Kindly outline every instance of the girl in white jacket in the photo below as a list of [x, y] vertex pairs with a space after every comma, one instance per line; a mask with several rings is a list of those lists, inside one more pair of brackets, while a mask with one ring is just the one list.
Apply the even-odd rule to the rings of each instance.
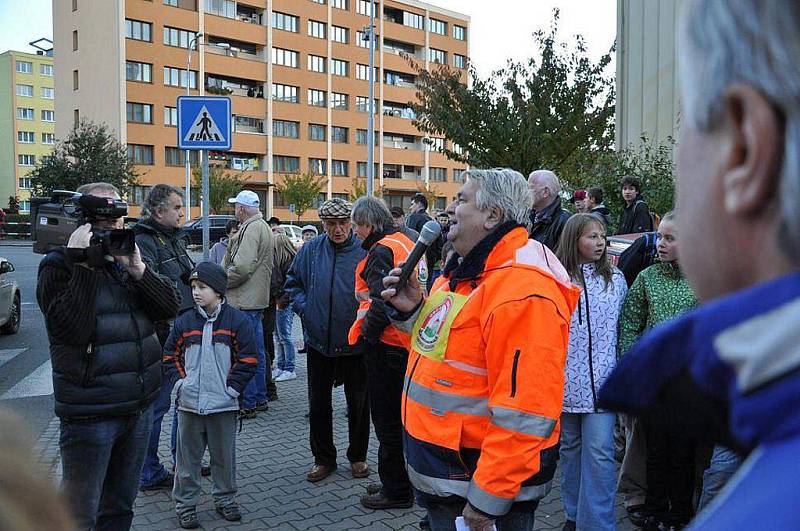
[[615, 423], [615, 414], [597, 408], [597, 395], [602, 385], [617, 363], [617, 325], [627, 288], [623, 274], [609, 262], [606, 250], [606, 230], [602, 219], [595, 214], [576, 214], [568, 220], [562, 233], [558, 249], [558, 256], [575, 284], [582, 289], [579, 303], [572, 316], [566, 365], [564, 405], [561, 420], [561, 438], [560, 453], [562, 472], [562, 499], [567, 519], [564, 530], [582, 530], [603, 531], [615, 529], [614, 505], [616, 488], [616, 476], [613, 435]]

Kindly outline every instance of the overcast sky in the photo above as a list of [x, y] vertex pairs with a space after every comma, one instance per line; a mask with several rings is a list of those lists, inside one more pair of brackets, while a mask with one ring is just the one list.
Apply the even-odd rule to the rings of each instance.
[[[432, 4], [470, 15], [471, 19], [471, 29], [470, 42], [472, 59], [480, 74], [484, 75], [505, 65], [508, 58], [519, 60], [529, 58], [535, 51], [534, 44], [531, 34], [538, 29], [548, 29], [551, 20], [553, 8], [560, 8], [560, 35], [562, 40], [569, 42], [576, 33], [585, 37], [591, 58], [597, 59], [610, 48], [615, 38], [616, 26], [616, 0], [427, 0]], [[30, 51], [29, 42], [42, 37], [52, 38], [51, 0], [0, 0], [0, 53], [10, 49]]]

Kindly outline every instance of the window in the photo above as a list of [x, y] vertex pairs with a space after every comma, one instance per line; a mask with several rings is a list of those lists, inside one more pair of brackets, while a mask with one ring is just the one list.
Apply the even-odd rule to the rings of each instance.
[[326, 159], [313, 158], [309, 158], [309, 172], [315, 175], [325, 175], [327, 172], [327, 168]]
[[365, 129], [357, 129], [356, 132], [356, 142], [357, 144], [366, 145], [368, 142], [368, 131]]
[[429, 30], [434, 33], [441, 35], [447, 35], [447, 26], [446, 22], [431, 18], [429, 20]]
[[178, 0], [163, 0], [163, 4], [166, 5], [176, 7], [178, 7]]
[[347, 77], [348, 75], [348, 69], [349, 65], [348, 61], [345, 61], [337, 59], [331, 59], [331, 73], [338, 76]]
[[166, 45], [188, 49], [193, 40], [196, 38], [196, 33], [193, 31], [170, 27], [165, 26], [163, 29], [163, 43]]
[[236, 18], [236, 8], [234, 0], [206, 0], [205, 12], [229, 18]]
[[446, 181], [446, 168], [440, 167], [429, 167], [429, 180], [433, 181], [442, 182]]
[[[356, 111], [365, 113], [369, 112], [368, 106], [369, 104], [369, 98], [362, 96], [356, 96]], [[377, 113], [377, 109], [378, 105], [376, 100], [373, 100], [373, 108], [375, 113]]]
[[308, 54], [308, 70], [310, 71], [324, 73], [325, 71], [325, 59], [324, 57]]
[[152, 64], [132, 61], [126, 61], [126, 79], [130, 81], [144, 82], [151, 83], [152, 81]]
[[308, 20], [308, 35], [315, 38], [326, 39], [326, 25], [325, 23], [313, 20]]
[[41, 87], [41, 97], [44, 99], [54, 99], [54, 89], [51, 87]]
[[[365, 33], [361, 31], [357, 31], [355, 44], [359, 47], [366, 48], [368, 49], [370, 46], [369, 37]], [[377, 41], [376, 43], [376, 50], [377, 48]]]
[[40, 67], [40, 74], [43, 76], [52, 77], [54, 72], [53, 65], [49, 64], [41, 64]]
[[453, 182], [454, 182], [458, 183], [463, 182], [463, 175], [464, 169], [453, 169]]
[[[187, 71], [180, 68], [170, 67], [164, 66], [164, 85], [169, 86], [181, 87], [186, 88], [187, 86]], [[188, 78], [189, 88], [194, 89], [197, 87], [197, 71], [190, 71], [190, 77]]]
[[264, 125], [264, 120], [260, 118], [237, 115], [234, 118], [234, 131], [239, 132], [261, 134], [265, 134]]
[[299, 87], [273, 83], [272, 88], [272, 94], [273, 100], [294, 103], [299, 103]]
[[73, 121], [74, 127], [78, 127], [80, 123], [80, 113], [79, 109], [74, 109], [73, 112]]
[[293, 121], [273, 120], [273, 135], [275, 136], [299, 139], [299, 122]]
[[457, 25], [453, 25], [453, 38], [464, 41], [465, 39], [466, 41], [466, 28], [462, 26]]
[[127, 144], [127, 155], [129, 160], [134, 164], [147, 165], [153, 165], [153, 145]]
[[79, 71], [77, 70], [73, 70], [73, 90], [78, 90], [79, 86]]
[[127, 121], [133, 123], [152, 124], [152, 105], [150, 104], [135, 103], [127, 102], [126, 106], [127, 116]]
[[345, 176], [345, 177], [349, 175], [349, 165], [348, 161], [342, 160], [332, 160], [332, 175], [335, 176]]
[[442, 64], [446, 64], [446, 51], [430, 48], [429, 51], [429, 60], [432, 62]]
[[326, 141], [326, 126], [321, 124], [309, 124], [309, 131], [308, 136], [309, 140], [316, 141]]
[[55, 144], [55, 137], [54, 133], [41, 133], [42, 144], [51, 145]]
[[454, 67], [464, 69], [466, 66], [466, 57], [462, 55], [456, 54], [454, 54]]
[[[369, 81], [369, 65], [357, 64], [357, 72], [356, 77], [357, 79]], [[374, 67], [374, 75], [373, 79], [376, 83], [379, 77], [378, 67]]]
[[24, 97], [33, 97], [33, 85], [17, 84], [16, 87], [16, 95]]
[[312, 106], [325, 107], [327, 100], [325, 91], [314, 89], [308, 89], [308, 104]]
[[77, 11], [78, 7], [78, 0], [72, 0], [72, 12]]
[[273, 64], [295, 68], [298, 68], [299, 60], [299, 53], [295, 51], [273, 47], [272, 52], [272, 60]]
[[[165, 147], [165, 165], [170, 166], [184, 166], [186, 161], [186, 151], [173, 147]], [[196, 166], [200, 164], [199, 151], [190, 151], [189, 160], [191, 165], [195, 165]]]
[[333, 109], [348, 110], [349, 106], [348, 101], [348, 94], [338, 93], [333, 92], [331, 98], [331, 105]]
[[272, 14], [272, 27], [276, 29], [297, 33], [299, 32], [299, 18], [296, 16], [275, 11]]
[[345, 127], [333, 126], [331, 131], [332, 135], [332, 142], [337, 143], [342, 143], [346, 144], [349, 143], [349, 129]]
[[36, 161], [36, 156], [28, 154], [18, 154], [18, 164], [21, 166], [34, 166]]
[[275, 172], [290, 173], [295, 173], [299, 172], [299, 164], [300, 160], [299, 157], [275, 155], [273, 157], [273, 169]]
[[28, 61], [24, 61], [16, 60], [16, 72], [21, 73], [32, 73], [33, 67], [33, 63]]
[[78, 32], [77, 30], [73, 30], [72, 35], [72, 47], [73, 51], [77, 51], [78, 49]]
[[30, 144], [35, 143], [35, 133], [26, 131], [18, 131], [18, 143], [26, 143]]
[[331, 6], [338, 9], [344, 10], [348, 10], [348, 0], [331, 0]]
[[148, 42], [152, 42], [151, 32], [152, 26], [150, 23], [146, 22], [129, 19], [125, 19], [126, 34], [126, 38]]
[[164, 126], [178, 126], [178, 115], [177, 108], [173, 107], [165, 106], [164, 109]]
[[421, 15], [405, 11], [403, 13], [403, 25], [418, 29], [423, 29], [423, 25], [424, 17]]
[[17, 119], [24, 120], [34, 120], [34, 109], [30, 108], [17, 108]]
[[438, 138], [434, 137], [429, 139], [429, 151], [434, 151], [439, 152], [444, 149], [444, 138]]
[[55, 115], [53, 110], [42, 110], [41, 113], [41, 120], [47, 122], [55, 122]]
[[349, 30], [346, 28], [333, 25], [335, 26], [331, 26], [331, 40], [335, 42], [346, 44], [349, 42]]
[[312, 2], [324, 5], [327, 2], [324, 0], [311, 0]]
[[367, 163], [365, 162], [357, 162], [357, 177], [366, 177], [367, 175]]
[[[371, 4], [370, 0], [358, 0], [357, 8], [357, 12], [363, 15], [370, 16], [371, 12], [370, 11], [370, 4]], [[377, 7], [373, 1], [372, 4], [377, 16]]]
[[19, 179], [19, 188], [26, 189], [28, 189], [32, 188], [32, 179], [29, 177], [23, 177]]

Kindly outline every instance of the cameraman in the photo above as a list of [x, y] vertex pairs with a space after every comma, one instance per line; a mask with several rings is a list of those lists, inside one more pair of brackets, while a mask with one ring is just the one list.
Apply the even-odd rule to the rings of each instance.
[[[129, 256], [109, 256], [97, 232], [122, 228], [122, 216], [112, 219], [83, 208], [78, 213], [86, 221], [73, 232], [67, 245], [52, 251], [41, 261], [38, 274], [37, 301], [44, 316], [50, 342], [56, 414], [61, 420], [60, 445], [64, 486], [79, 529], [129, 529], [133, 515], [132, 508], [152, 426], [152, 403], [159, 394], [161, 383], [161, 348], [155, 333], [154, 322], [175, 317], [181, 299], [173, 283], [144, 264], [137, 246]], [[93, 183], [79, 187], [78, 193], [119, 200], [119, 191], [108, 183]]]
[[[194, 263], [188, 255], [186, 249], [186, 242], [181, 227], [185, 213], [183, 202], [184, 194], [179, 188], [166, 184], [157, 184], [151, 188], [144, 202], [143, 219], [132, 227], [144, 263], [158, 273], [170, 279], [181, 294], [180, 312], [194, 306], [191, 289], [187, 281], [194, 267]], [[173, 489], [173, 476], [160, 462], [158, 452], [163, 417], [169, 410], [171, 402], [171, 393], [174, 382], [164, 379], [160, 394], [153, 406], [153, 424], [147, 454], [140, 478], [140, 490], [145, 491], [165, 489]], [[170, 332], [172, 321], [155, 322], [157, 335], [163, 347]], [[176, 425], [174, 420], [171, 442], [173, 461], [175, 453]]]

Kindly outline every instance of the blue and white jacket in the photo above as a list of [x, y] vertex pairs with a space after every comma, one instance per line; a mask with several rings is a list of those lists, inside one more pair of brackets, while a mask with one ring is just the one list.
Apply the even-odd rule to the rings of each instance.
[[800, 273], [795, 273], [738, 292], [706, 304], [645, 334], [621, 360], [600, 393], [601, 404], [612, 409], [663, 414], [672, 429], [716, 435], [716, 439], [750, 454], [739, 471], [706, 510], [697, 516], [690, 529], [711, 531], [800, 529], [800, 505], [796, 502], [800, 487], [800, 330]]
[[596, 266], [592, 263], [581, 265], [581, 278], [573, 279], [577, 286], [581, 286], [580, 299], [571, 319], [565, 374], [565, 387], [563, 411], [569, 413], [598, 413], [597, 396], [601, 387], [616, 366], [617, 360], [617, 325], [627, 290], [627, 286], [624, 276], [617, 268], [613, 268], [612, 280], [606, 285], [604, 277], [596, 274]]

